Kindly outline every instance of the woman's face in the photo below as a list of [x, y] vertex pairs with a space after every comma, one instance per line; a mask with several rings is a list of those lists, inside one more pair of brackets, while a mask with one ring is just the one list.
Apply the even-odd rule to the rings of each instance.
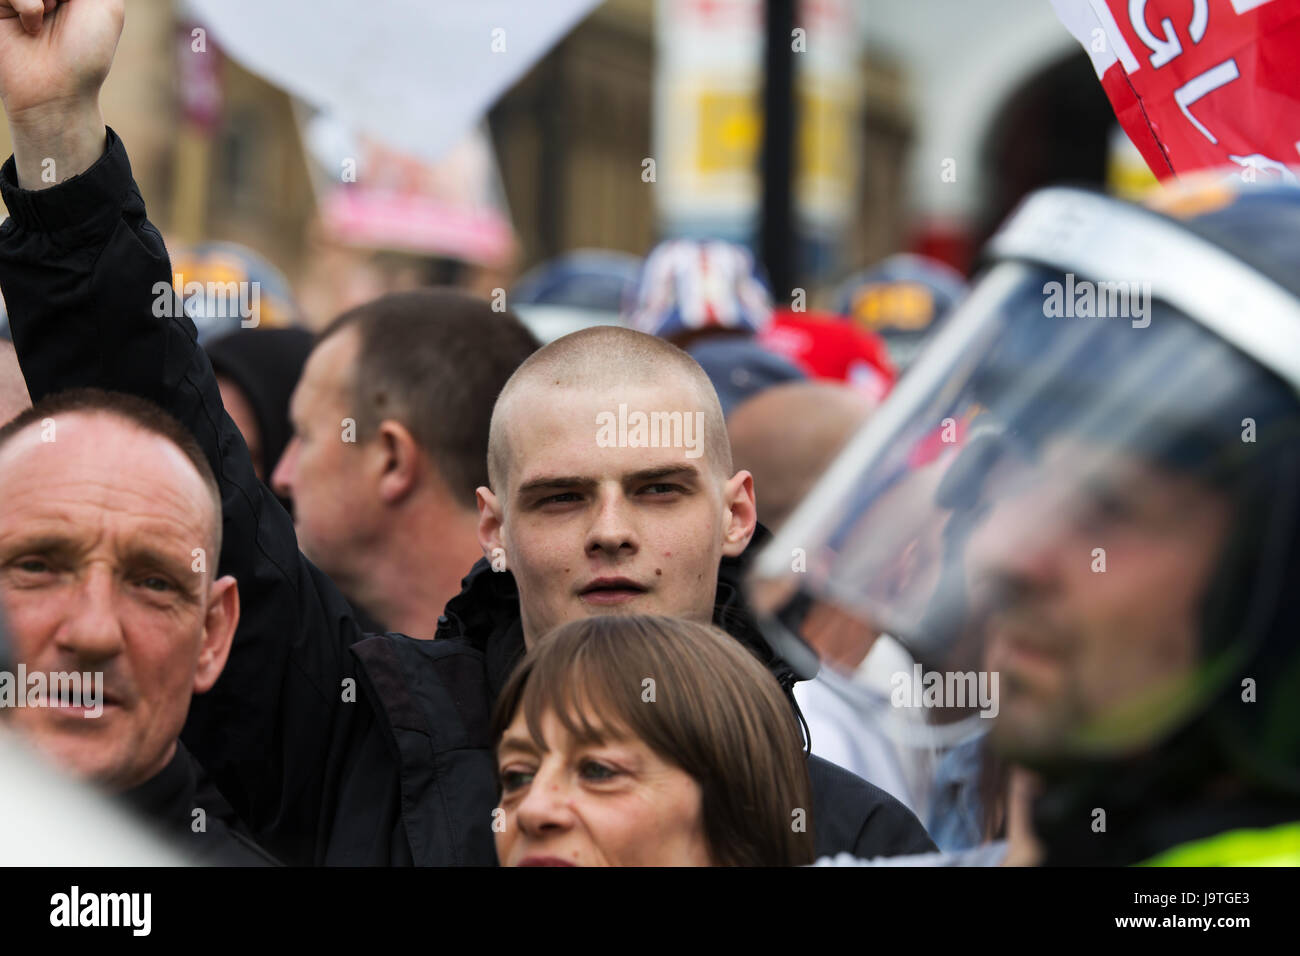
[[503, 788], [500, 813], [495, 823], [497, 856], [502, 865], [653, 866], [708, 866], [710, 862], [702, 821], [702, 797], [699, 785], [686, 772], [662, 759], [641, 741], [633, 738], [584, 745], [574, 738], [550, 710], [543, 715], [539, 728], [549, 749], [543, 752], [532, 742], [521, 708], [504, 734], [497, 751]]

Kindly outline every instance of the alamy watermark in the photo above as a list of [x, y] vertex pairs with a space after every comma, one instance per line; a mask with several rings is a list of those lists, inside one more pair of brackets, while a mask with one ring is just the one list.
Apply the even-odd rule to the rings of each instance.
[[1150, 323], [1151, 297], [1151, 284], [1146, 282], [1077, 280], [1073, 273], [1067, 273], [1064, 283], [1053, 280], [1044, 284], [1044, 316], [1050, 318], [1129, 318], [1133, 328], [1146, 328]]
[[999, 712], [998, 693], [999, 676], [997, 672], [924, 671], [922, 665], [917, 662], [911, 672], [899, 671], [891, 676], [891, 704], [896, 707], [951, 708], [979, 708], [981, 718], [995, 718]]
[[55, 893], [50, 899], [51, 909], [49, 920], [51, 927], [89, 927], [128, 928], [135, 937], [150, 936], [152, 896], [150, 892], [82, 892], [78, 885], [72, 885], [67, 893]]
[[673, 411], [628, 411], [627, 403], [619, 403], [617, 412], [603, 411], [596, 415], [597, 445], [603, 448], [612, 447], [683, 448], [687, 459], [699, 458], [703, 453], [704, 412], [700, 411], [691, 412]]
[[153, 316], [159, 318], [178, 317], [181, 309], [188, 309], [198, 313], [209, 321], [222, 318], [240, 318], [241, 328], [255, 328], [260, 322], [260, 283], [256, 281], [202, 282], [194, 281], [186, 282], [183, 273], [176, 273], [172, 284], [162, 281], [155, 283], [152, 290], [154, 295]]
[[28, 671], [25, 664], [19, 663], [16, 672], [0, 671], [0, 710], [15, 708], [38, 708], [79, 707], [84, 709], [82, 716], [87, 719], [100, 717], [103, 712], [103, 674], [99, 672], [54, 672]]

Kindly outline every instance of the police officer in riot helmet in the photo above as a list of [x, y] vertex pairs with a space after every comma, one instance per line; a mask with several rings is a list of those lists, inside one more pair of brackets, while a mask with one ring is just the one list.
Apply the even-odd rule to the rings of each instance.
[[[983, 277], [880, 414], [851, 441], [755, 568], [755, 593], [773, 610], [799, 589], [869, 618], [937, 671], [976, 667], [999, 676], [1000, 702], [988, 740], [997, 753], [1037, 774], [1042, 784], [1031, 815], [1045, 864], [1300, 864], [1300, 350], [1300, 187], [1216, 175], [1169, 191], [1145, 208], [1077, 190], [1049, 189], [1030, 196], [991, 241]], [[808, 548], [808, 574], [788, 577], [790, 546]]]

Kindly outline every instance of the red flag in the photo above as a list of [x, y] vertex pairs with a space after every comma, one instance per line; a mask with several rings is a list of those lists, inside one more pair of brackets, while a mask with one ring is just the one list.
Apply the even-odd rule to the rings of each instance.
[[1286, 167], [1300, 163], [1300, 0], [1051, 0], [1061, 20], [1087, 50], [1121, 124], [1156, 175], [1161, 178], [1234, 163], [1295, 178]]

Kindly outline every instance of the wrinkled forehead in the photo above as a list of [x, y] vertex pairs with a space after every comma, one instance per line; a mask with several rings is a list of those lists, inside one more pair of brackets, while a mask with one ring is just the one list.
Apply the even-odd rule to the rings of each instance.
[[704, 395], [690, 379], [666, 373], [661, 384], [630, 383], [607, 388], [567, 387], [550, 383], [530, 383], [510, 397], [506, 409], [505, 434], [510, 465], [511, 489], [542, 476], [610, 478], [656, 469], [691, 468], [706, 476], [729, 478], [718, 447], [727, 448], [725, 428], [716, 410], [716, 398]]
[[214, 533], [219, 516], [210, 491], [192, 462], [169, 440], [106, 414], [73, 412], [31, 423], [0, 446], [0, 515], [11, 521], [42, 508], [55, 510], [82, 506], [98, 508], [122, 516], [160, 517], [178, 525], [191, 524], [197, 536]]

